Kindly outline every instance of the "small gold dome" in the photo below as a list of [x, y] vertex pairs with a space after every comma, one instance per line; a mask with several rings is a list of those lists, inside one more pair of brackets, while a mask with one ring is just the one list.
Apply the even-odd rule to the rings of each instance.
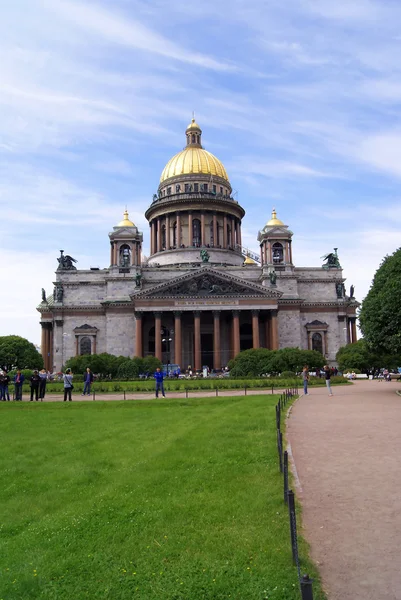
[[172, 177], [189, 174], [204, 174], [213, 176], [217, 176], [224, 179], [229, 182], [228, 176], [224, 166], [215, 156], [202, 148], [189, 146], [177, 154], [168, 162], [163, 171], [160, 180], [160, 184]]
[[131, 221], [129, 220], [128, 215], [129, 217], [128, 213], [127, 208], [123, 214], [124, 218], [124, 219], [118, 223], [117, 227], [133, 227], [136, 225]]
[[202, 131], [199, 126], [196, 122], [194, 118], [192, 118], [191, 122], [188, 126], [186, 130], [186, 134], [188, 131], [197, 130]]
[[272, 214], [272, 218], [267, 222], [267, 226], [283, 226], [285, 225], [281, 220], [277, 218], [277, 216], [275, 208], [273, 208]]
[[249, 256], [248, 255], [245, 259], [243, 264], [246, 265], [256, 265], [257, 263]]

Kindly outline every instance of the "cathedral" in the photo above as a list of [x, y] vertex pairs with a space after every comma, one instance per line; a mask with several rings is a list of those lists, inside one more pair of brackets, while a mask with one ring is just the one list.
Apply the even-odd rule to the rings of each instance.
[[233, 196], [230, 180], [223, 164], [202, 146], [202, 131], [193, 118], [185, 132], [186, 142], [184, 149], [171, 158], [162, 171], [158, 190], [145, 214], [150, 230], [150, 255], [145, 258], [142, 253], [143, 235], [126, 213], [110, 234], [110, 265], [102, 269], [78, 270], [73, 258], [61, 251], [52, 294], [47, 296], [43, 290], [40, 306], [42, 336], [41, 349], [46, 369], [57, 372], [72, 355], [106, 353], [131, 357], [157, 356], [164, 364], [199, 371], [205, 366], [218, 371], [240, 351], [251, 348], [277, 349], [287, 347], [318, 350], [325, 356], [328, 364], [335, 365], [336, 352], [342, 345], [356, 341], [356, 310], [359, 304], [353, 296], [353, 288], [347, 296], [336, 248], [326, 258], [323, 267], [296, 267], [293, 262], [292, 242], [293, 234], [273, 210], [270, 218], [257, 235], [260, 254], [256, 255], [243, 248], [241, 230], [245, 210]]

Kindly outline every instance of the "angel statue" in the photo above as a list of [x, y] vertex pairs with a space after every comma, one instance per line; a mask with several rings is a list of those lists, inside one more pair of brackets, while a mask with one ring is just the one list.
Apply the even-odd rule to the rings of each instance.
[[275, 271], [274, 270], [269, 272], [269, 278], [270, 282], [272, 285], [276, 285], [277, 275]]
[[41, 291], [42, 293], [42, 301], [43, 303], [47, 303], [46, 293], [44, 288], [43, 287]]
[[209, 262], [209, 258], [210, 258], [209, 254], [206, 249], [202, 249], [200, 252], [200, 256], [203, 263], [205, 263]]
[[64, 257], [64, 251], [60, 249], [60, 255], [57, 259], [59, 263], [58, 270], [76, 270], [76, 267], [72, 264], [77, 262], [78, 261], [69, 255], [65, 255]]
[[341, 268], [337, 252], [338, 248], [334, 248], [334, 253], [330, 253], [320, 258], [322, 258], [325, 262], [326, 260], [326, 264], [323, 264], [323, 268]]

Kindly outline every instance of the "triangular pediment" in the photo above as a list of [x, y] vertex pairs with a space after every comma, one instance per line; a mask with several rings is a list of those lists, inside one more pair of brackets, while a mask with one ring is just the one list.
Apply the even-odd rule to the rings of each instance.
[[134, 298], [187, 297], [203, 298], [206, 297], [239, 297], [280, 298], [283, 294], [277, 290], [265, 287], [259, 284], [255, 284], [238, 277], [222, 273], [211, 268], [200, 268], [200, 269], [177, 278], [172, 282], [163, 283], [135, 294]]
[[123, 227], [125, 228], [120, 228], [116, 231], [113, 232], [109, 234], [110, 239], [125, 239], [123, 240], [130, 239], [135, 239], [137, 235], [138, 231], [136, 227]]

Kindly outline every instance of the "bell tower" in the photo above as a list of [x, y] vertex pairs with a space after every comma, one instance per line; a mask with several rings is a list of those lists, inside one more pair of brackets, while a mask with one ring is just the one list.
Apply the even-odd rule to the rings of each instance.
[[131, 269], [136, 269], [141, 267], [141, 253], [142, 249], [143, 235], [129, 218], [127, 208], [124, 213], [124, 219], [113, 227], [113, 232], [109, 233], [110, 243], [110, 268], [117, 269], [121, 272], [131, 272]]
[[292, 249], [292, 240], [293, 232], [289, 230], [287, 225], [277, 218], [277, 214], [275, 208], [273, 208], [271, 219], [267, 223], [263, 229], [258, 234], [258, 240], [260, 244], [261, 261], [262, 267], [277, 271], [293, 270]]

